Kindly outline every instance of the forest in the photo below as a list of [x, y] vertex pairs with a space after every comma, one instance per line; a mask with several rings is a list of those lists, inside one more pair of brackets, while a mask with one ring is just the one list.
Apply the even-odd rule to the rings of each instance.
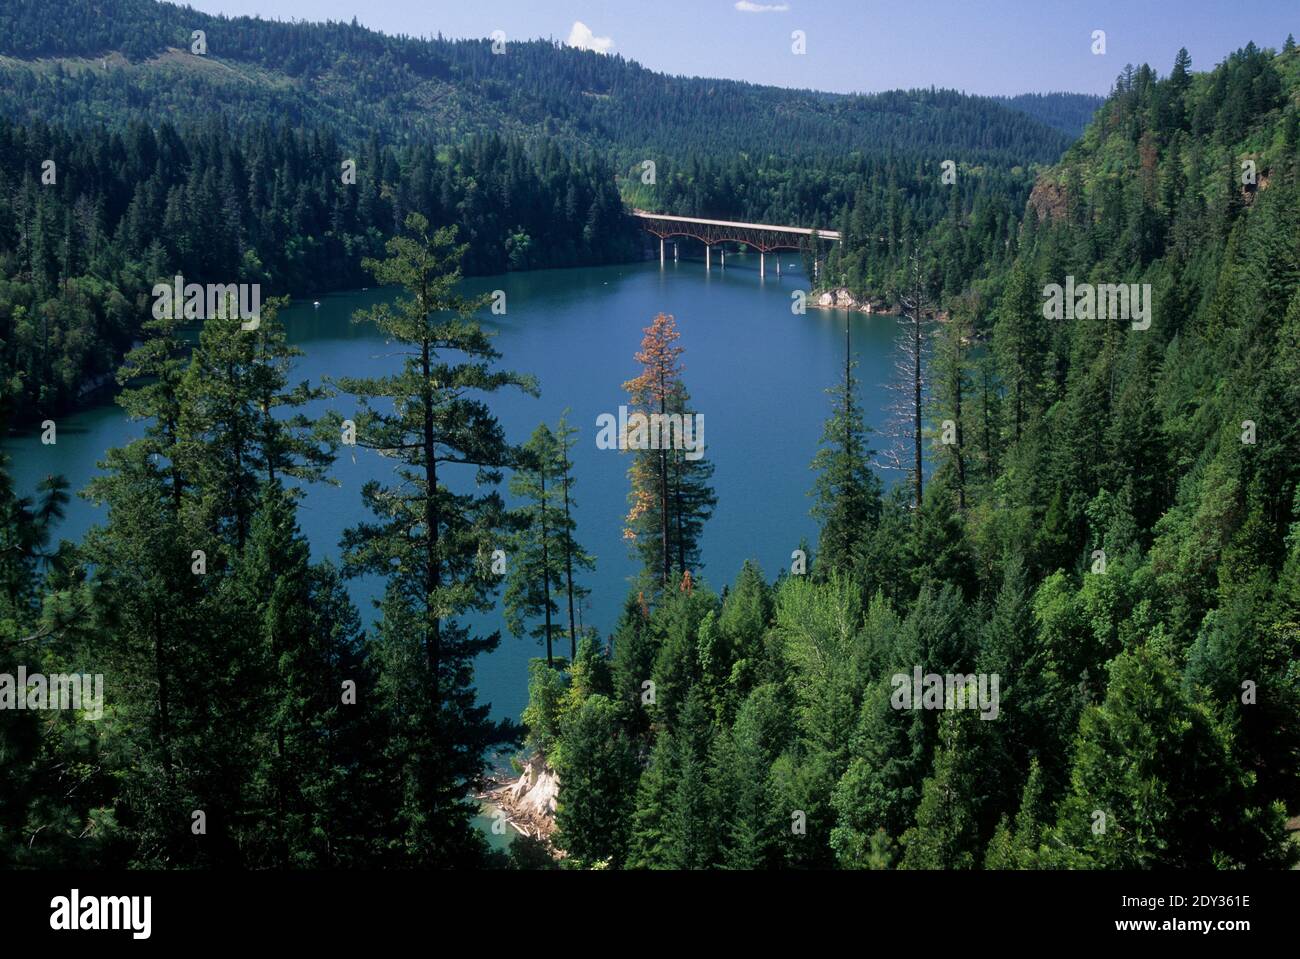
[[[676, 568], [659, 578], [658, 606], [630, 598], [607, 659], [591, 644], [563, 678], [542, 670], [534, 678], [528, 736], [560, 774], [556, 840], [568, 866], [622, 868], [1104, 869], [1290, 867], [1300, 852], [1285, 823], [1296, 807], [1300, 750], [1300, 458], [1295, 455], [1300, 397], [1300, 58], [1290, 37], [1280, 53], [1248, 45], [1208, 73], [1194, 74], [1184, 50], [1164, 79], [1147, 67], [1126, 70], [1080, 142], [1038, 180], [1009, 256], [986, 263], [966, 291], [945, 296], [944, 246], [916, 244], [902, 267], [903, 332], [930, 346], [914, 374], [927, 388], [897, 437], [872, 437], [865, 428], [851, 364], [834, 387], [813, 490], [822, 531], [815, 551], [772, 580], [751, 564], [718, 593]], [[1115, 319], [1045, 323], [1039, 289], [1067, 275], [1151, 284], [1157, 320], [1146, 330]], [[961, 709], [899, 711], [892, 677], [913, 673], [998, 675], [1002, 683], [998, 721]], [[884, 493], [869, 450], [880, 438], [917, 449], [907, 481]], [[927, 322], [926, 297], [952, 310], [946, 324]], [[954, 215], [956, 237], [973, 232], [973, 219]], [[942, 443], [937, 425], [955, 425], [957, 442]]]
[[[1300, 810], [1300, 52], [1249, 45], [1199, 73], [1184, 49], [1164, 76], [1148, 65], [1126, 68], [1077, 140], [1024, 112], [941, 90], [842, 99], [785, 91], [801, 118], [781, 132], [807, 144], [843, 123], [868, 140], [892, 129], [893, 152], [838, 147], [814, 164], [794, 150], [760, 160], [748, 147], [774, 132], [713, 122], [700, 104], [728, 82], [647, 77], [634, 63], [517, 44], [536, 122], [437, 138], [401, 124], [400, 99], [423, 83], [461, 82], [491, 101], [496, 62], [485, 44], [383, 37], [355, 26], [235, 22], [127, 0], [81, 35], [52, 30], [29, 0], [0, 15], [6, 56], [98, 57], [111, 49], [138, 66], [204, 24], [246, 63], [310, 78], [364, 52], [376, 106], [373, 129], [341, 129], [303, 93], [288, 122], [156, 121], [109, 90], [111, 123], [88, 122], [78, 84], [119, 83], [155, 106], [186, 88], [3, 64], [27, 103], [0, 98], [0, 346], [5, 427], [74, 407], [87, 384], [108, 379], [144, 435], [107, 452], [87, 495], [103, 518], [79, 543], [55, 537], [73, 489], [53, 475], [28, 496], [0, 469], [0, 673], [105, 673], [115, 693], [95, 723], [68, 711], [0, 710], [0, 865], [6, 868], [1025, 869], [1285, 869], [1300, 860], [1288, 823]], [[663, 159], [655, 198], [665, 211], [826, 221], [844, 232], [826, 274], [896, 306], [903, 359], [897, 413], [886, 434], [869, 430], [847, 338], [842, 377], [826, 384], [826, 426], [807, 474], [818, 539], [797, 545], [785, 569], [704, 570], [701, 546], [716, 506], [711, 461], [657, 448], [630, 455], [624, 536], [640, 567], [610, 636], [573, 623], [590, 558], [570, 512], [585, 479], [572, 468], [573, 427], [563, 419], [508, 438], [492, 406], [504, 392], [536, 393], [525, 357], [501, 355], [480, 323], [489, 303], [462, 293], [465, 274], [630, 260], [641, 244], [624, 206], [644, 195], [628, 164], [691, 114], [696, 133]], [[360, 313], [401, 351], [389, 375], [297, 383], [281, 308], [329, 284], [391, 286], [397, 297]], [[552, 834], [493, 852], [474, 822], [490, 755], [542, 760], [560, 781]], [[393, 459], [390, 481], [367, 483], [334, 558], [313, 559], [298, 521], [329, 464], [353, 444]], [[219, 316], [196, 328], [148, 313], [148, 290], [173, 274], [264, 282], [273, 298], [251, 334]], [[671, 316], [648, 316], [625, 403], [645, 413], [692, 415], [689, 360]], [[467, 621], [500, 603], [509, 632], [540, 642], [520, 722], [493, 720], [474, 689], [473, 662], [505, 640]], [[1150, 285], [1153, 320], [1045, 318], [1042, 291], [1066, 281]], [[997, 711], [897, 707], [898, 675], [998, 676]], [[571, 85], [639, 92], [645, 112], [588, 104], [575, 113]], [[364, 574], [384, 582], [376, 620], [366, 627], [347, 585]], [[328, 389], [356, 399], [354, 422], [303, 411]], [[515, 559], [503, 584], [490, 568], [503, 539]], [[951, 145], [958, 178], [944, 184], [938, 165]], [[1069, 106], [1032, 106], [1059, 124]], [[735, 97], [774, 94], [738, 83]]]
[[[852, 215], [881, 215], [887, 242], [830, 273], [871, 292], [899, 267], [903, 233], [934, 228], [956, 213], [978, 220], [977, 248], [954, 253], [952, 289], [959, 288], [983, 254], [1002, 250], [1034, 181], [1031, 166], [1058, 159], [1095, 104], [1090, 98], [1058, 93], [1025, 99], [1023, 110], [946, 90], [916, 90], [850, 97], [658, 75], [637, 64], [539, 41], [514, 44], [500, 57], [484, 42], [390, 37], [353, 25], [231, 20], [148, 0], [64, 0], [60, 16], [83, 12], [84, 31], [57, 30], [48, 0], [19, 0], [0, 12], [0, 368], [10, 422], [34, 423], [84, 402], [90, 389], [109, 383], [126, 350], [139, 339], [145, 293], [159, 275], [263, 284], [268, 293], [306, 297], [365, 284], [362, 258], [376, 254], [413, 210], [435, 224], [458, 223], [469, 246], [463, 269], [470, 275], [634, 260], [645, 248], [624, 207], [835, 228]], [[961, 199], [939, 192], [928, 172], [949, 155], [963, 158]], [[186, 54], [192, 28], [212, 36], [208, 55]], [[656, 157], [657, 183], [648, 187], [640, 181], [644, 159]], [[367, 110], [339, 109], [341, 85]], [[218, 243], [203, 240], [210, 223], [222, 224]], [[798, 159], [810, 151], [820, 155], [816, 166]]]
[[[138, 340], [155, 280], [180, 274], [190, 280], [259, 283], [269, 294], [311, 295], [365, 285], [364, 257], [377, 254], [410, 210], [444, 223], [463, 223], [464, 269], [476, 274], [624, 261], [640, 252], [641, 240], [622, 206], [610, 167], [596, 157], [568, 157], [553, 145], [528, 148], [520, 141], [486, 137], [443, 150], [427, 145], [393, 149], [372, 138], [355, 153], [347, 152], [328, 130], [265, 126], [238, 135], [217, 118], [184, 134], [166, 123], [154, 130], [138, 122], [121, 131], [77, 132], [39, 124], [17, 125], [0, 118], [0, 176], [11, 188], [0, 191], [0, 356], [4, 375], [3, 402], [12, 421], [33, 421], [71, 408], [84, 398], [85, 387], [112, 377], [125, 350]], [[56, 155], [52, 184], [43, 182], [42, 162]], [[346, 162], [361, 174], [348, 180]]]
[[[658, 155], [697, 152], [834, 156], [845, 153], [958, 152], [973, 162], [1052, 162], [1078, 134], [1096, 102], [1090, 98], [1058, 93], [1020, 107], [949, 90], [926, 89], [851, 96], [658, 73], [617, 55], [608, 57], [545, 40], [457, 40], [386, 36], [353, 23], [309, 23], [221, 17], [153, 0], [14, 0], [0, 11], [0, 55], [0, 105], [7, 116], [85, 124], [121, 116], [148, 122], [206, 115], [224, 107], [234, 122], [253, 122], [268, 114], [307, 126], [327, 124], [351, 141], [375, 132], [389, 142], [430, 141], [446, 144], [483, 133], [551, 139], [564, 146], [613, 151], [621, 166]], [[191, 54], [195, 30], [204, 31], [206, 54]]]

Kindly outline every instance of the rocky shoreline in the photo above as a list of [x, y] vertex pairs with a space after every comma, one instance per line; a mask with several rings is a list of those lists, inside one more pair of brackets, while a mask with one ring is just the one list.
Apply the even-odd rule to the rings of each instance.
[[810, 301], [811, 305], [820, 308], [854, 310], [870, 314], [898, 315], [899, 308], [879, 297], [865, 297], [860, 302], [846, 286], [818, 292]]
[[490, 786], [474, 798], [493, 805], [505, 812], [506, 822], [520, 834], [543, 841], [557, 858], [563, 855], [552, 847], [550, 841], [556, 827], [554, 818], [559, 787], [558, 776], [542, 755], [538, 754], [524, 760], [522, 773], [516, 780], [504, 775], [489, 777]]
[[[809, 301], [810, 305], [823, 309], [848, 310], [871, 314], [894, 316], [902, 315], [898, 305], [876, 296], [867, 296], [860, 300], [846, 286], [818, 292]], [[931, 310], [926, 312], [927, 317], [931, 317], [940, 322], [946, 322], [948, 318], [948, 310]]]

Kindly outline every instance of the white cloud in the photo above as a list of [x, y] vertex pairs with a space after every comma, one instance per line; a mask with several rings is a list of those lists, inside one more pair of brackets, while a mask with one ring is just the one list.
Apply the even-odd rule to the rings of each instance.
[[614, 43], [611, 37], [597, 37], [587, 25], [580, 21], [574, 21], [566, 45], [580, 49], [606, 54], [613, 48]]
[[751, 13], [788, 12], [790, 8], [787, 3], [769, 4], [755, 3], [748, 0], [738, 0], [735, 4], [735, 9], [740, 12]]

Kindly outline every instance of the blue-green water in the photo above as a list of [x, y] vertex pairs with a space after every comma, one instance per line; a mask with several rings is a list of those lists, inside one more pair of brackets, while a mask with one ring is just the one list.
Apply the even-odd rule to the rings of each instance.
[[[634, 358], [644, 329], [660, 310], [676, 316], [688, 388], [705, 424], [706, 455], [715, 465], [716, 511], [703, 536], [704, 578], [717, 589], [732, 580], [746, 558], [756, 559], [770, 578], [787, 565], [802, 537], [815, 544], [816, 528], [809, 514], [810, 465], [830, 405], [824, 390], [842, 376], [845, 312], [809, 309], [805, 315], [791, 314], [791, 291], [808, 286], [788, 255], [784, 278], [758, 278], [757, 256], [733, 256], [707, 274], [701, 262], [658, 263], [512, 274], [466, 281], [471, 292], [505, 290], [507, 314], [484, 317], [508, 368], [533, 374], [540, 380], [540, 398], [504, 391], [490, 400], [511, 441], [522, 442], [541, 420], [553, 423], [565, 409], [580, 431], [574, 454], [579, 539], [597, 558], [597, 569], [585, 579], [592, 592], [581, 618], [607, 635], [615, 623], [636, 565], [621, 537], [628, 490], [625, 455], [596, 447], [596, 419], [627, 401], [620, 385], [638, 372]], [[326, 297], [318, 308], [298, 302], [283, 314], [292, 341], [307, 354], [298, 361], [298, 377], [316, 382], [327, 376], [376, 374], [396, 367], [401, 359], [372, 327], [351, 322], [352, 313], [392, 293], [373, 289]], [[46, 447], [35, 432], [5, 441], [18, 490], [28, 494], [45, 473], [63, 473], [77, 490], [83, 488], [107, 449], [141, 434], [141, 428], [108, 403], [59, 420], [57, 443]], [[393, 463], [370, 451], [344, 449], [332, 472], [341, 485], [312, 487], [302, 504], [299, 521], [316, 557], [337, 557], [340, 533], [364, 518], [359, 492], [365, 480], [388, 477]], [[476, 673], [480, 699], [491, 703], [494, 716], [517, 718], [526, 702], [527, 661], [542, 652], [535, 641], [508, 636], [499, 608], [482, 623], [503, 633], [501, 647], [481, 660]], [[895, 347], [895, 318], [854, 313], [852, 334], [867, 421], [878, 428], [884, 420], [884, 390]], [[103, 513], [77, 497], [57, 535], [76, 541]], [[379, 584], [365, 580], [352, 583], [352, 595], [368, 621]], [[349, 416], [355, 411], [351, 397], [342, 394], [320, 404]]]

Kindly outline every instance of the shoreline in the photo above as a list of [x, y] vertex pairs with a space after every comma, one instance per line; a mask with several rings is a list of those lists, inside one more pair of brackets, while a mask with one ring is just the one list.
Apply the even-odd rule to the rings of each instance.
[[482, 804], [492, 806], [505, 813], [505, 821], [521, 835], [540, 840], [554, 858], [562, 858], [563, 854], [552, 845], [551, 838], [556, 828], [554, 817], [559, 787], [558, 777], [542, 755], [535, 755], [523, 761], [523, 770], [517, 778], [512, 778], [500, 768], [485, 775], [485, 787], [472, 795]]

